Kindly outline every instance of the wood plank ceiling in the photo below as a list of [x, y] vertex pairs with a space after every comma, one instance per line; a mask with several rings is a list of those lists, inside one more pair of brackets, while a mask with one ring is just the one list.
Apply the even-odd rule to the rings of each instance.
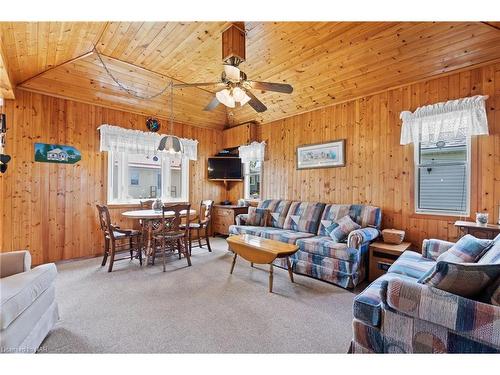
[[[245, 24], [247, 35], [247, 60], [240, 67], [251, 79], [258, 80], [290, 83], [295, 87], [292, 95], [258, 92], [254, 93], [268, 106], [268, 111], [258, 115], [248, 105], [228, 110], [221, 105], [214, 111], [209, 113], [202, 111], [212, 95], [209, 91], [196, 88], [176, 89], [174, 96], [174, 109], [176, 121], [202, 126], [217, 128], [253, 120], [268, 122], [466, 67], [500, 59], [500, 31], [487, 24], [479, 22], [313, 22], [251, 22]], [[9, 64], [9, 73], [14, 85], [25, 89], [137, 113], [167, 117], [167, 94], [150, 101], [136, 99], [123, 92], [106, 74], [95, 54], [89, 54], [94, 44], [105, 57], [105, 61], [123, 84], [146, 95], [157, 92], [171, 79], [182, 82], [205, 82], [218, 80], [221, 72], [221, 33], [230, 24], [226, 22], [187, 22], [183, 23], [127, 22], [89, 23], [68, 22], [34, 23], [2, 22], [0, 26], [4, 53]]]

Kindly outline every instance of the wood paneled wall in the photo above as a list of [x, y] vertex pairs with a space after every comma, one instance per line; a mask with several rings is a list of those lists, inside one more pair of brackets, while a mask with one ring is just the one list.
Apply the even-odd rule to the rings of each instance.
[[[403, 146], [399, 145], [401, 124], [399, 115], [402, 110], [415, 110], [418, 106], [479, 94], [490, 95], [487, 106], [490, 136], [474, 137], [472, 148], [472, 174], [471, 217], [478, 210], [490, 212], [490, 222], [498, 221], [498, 206], [500, 202], [500, 63], [487, 66], [415, 84], [262, 125], [258, 129], [258, 137], [267, 143], [264, 167], [263, 186], [263, 197], [339, 203], [360, 203], [381, 206], [383, 214], [383, 226], [404, 229], [407, 233], [407, 239], [419, 248], [424, 238], [436, 238], [454, 240], [458, 234], [453, 224], [457, 217], [415, 215], [413, 194], [414, 178], [413, 145]], [[346, 138], [346, 167], [341, 168], [296, 170], [296, 146]]]
[[[103, 123], [144, 130], [146, 117], [129, 113], [23, 91], [16, 90], [16, 100], [7, 100], [5, 109], [8, 121], [7, 142], [6, 152], [14, 157], [9, 164], [7, 173], [0, 175], [0, 250], [30, 249], [34, 264], [93, 255], [102, 253], [103, 244], [98, 222], [95, 203], [106, 203], [107, 154], [99, 152], [99, 134], [96, 128]], [[198, 160], [190, 164], [190, 201], [198, 206], [200, 199], [213, 199], [220, 202], [225, 196], [224, 185], [206, 181], [206, 158], [222, 148], [222, 131], [175, 124], [174, 131], [175, 135], [199, 140]], [[34, 162], [34, 142], [66, 144], [74, 146], [82, 152], [82, 160], [74, 165], [43, 163]], [[124, 226], [133, 226], [133, 222], [124, 221], [119, 213], [131, 207], [116, 207], [111, 210], [113, 220]]]

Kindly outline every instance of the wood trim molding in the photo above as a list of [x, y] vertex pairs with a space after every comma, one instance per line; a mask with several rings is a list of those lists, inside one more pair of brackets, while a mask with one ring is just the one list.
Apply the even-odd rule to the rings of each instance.
[[0, 40], [0, 97], [3, 97], [5, 99], [15, 99], [14, 86], [10, 77], [8, 68], [8, 64], [4, 54], [2, 45]]

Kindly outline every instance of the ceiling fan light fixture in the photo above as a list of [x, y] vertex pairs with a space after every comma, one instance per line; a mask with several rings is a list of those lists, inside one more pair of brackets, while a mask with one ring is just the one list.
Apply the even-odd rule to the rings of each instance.
[[217, 100], [223, 104], [228, 107], [233, 108], [235, 107], [235, 99], [230, 92], [227, 88], [216, 93]]
[[240, 100], [240, 105], [242, 106], [249, 102], [251, 100], [250, 96], [249, 96], [245, 93], [244, 92], [244, 96], [242, 100]]
[[224, 71], [227, 79], [232, 82], [239, 82], [240, 80], [240, 70], [239, 68], [232, 65], [230, 65], [226, 64], [225, 66], [224, 64]]
[[232, 91], [232, 95], [235, 101], [241, 103], [241, 101], [245, 99], [246, 93], [239, 87], [234, 87]]

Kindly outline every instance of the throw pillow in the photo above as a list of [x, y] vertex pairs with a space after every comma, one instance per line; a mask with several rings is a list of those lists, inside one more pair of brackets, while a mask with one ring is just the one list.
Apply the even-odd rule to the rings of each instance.
[[359, 229], [362, 227], [352, 220], [350, 216], [346, 215], [330, 225], [330, 226], [326, 228], [326, 231], [333, 240], [337, 242], [342, 242], [346, 241], [349, 235], [353, 230]]
[[246, 219], [246, 224], [250, 226], [266, 226], [267, 223], [266, 223], [268, 215], [268, 210], [266, 209], [259, 208], [253, 207], [249, 207], [247, 221]]
[[478, 263], [481, 264], [500, 264], [500, 235], [493, 240], [493, 242], [494, 242], [491, 248], [489, 248], [479, 260]]
[[444, 261], [456, 263], [474, 263], [492, 246], [493, 242], [492, 240], [479, 239], [471, 235], [467, 234], [458, 241], [449, 249], [437, 257], [436, 261]]
[[432, 268], [418, 280], [419, 283], [431, 286], [444, 291], [464, 297], [470, 297], [477, 296], [484, 292], [488, 285], [494, 282], [500, 275], [500, 265], [469, 263], [455, 263], [444, 261], [438, 261], [434, 267]]

